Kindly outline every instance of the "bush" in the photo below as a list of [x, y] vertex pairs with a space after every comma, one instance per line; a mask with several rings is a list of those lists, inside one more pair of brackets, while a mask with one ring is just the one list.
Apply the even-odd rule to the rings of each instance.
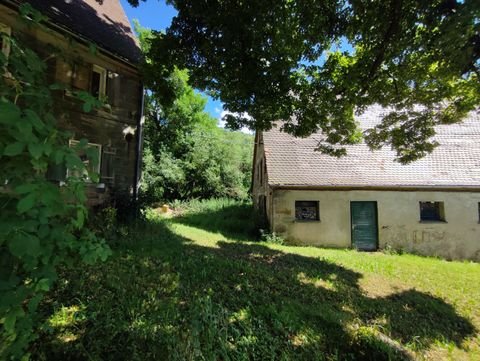
[[[8, 71], [8, 76], [0, 76], [0, 161], [2, 173], [0, 177], [0, 287], [1, 291], [0, 304], [0, 359], [27, 359], [26, 347], [36, 337], [35, 332], [41, 321], [36, 312], [38, 305], [57, 278], [57, 268], [62, 265], [72, 264], [80, 260], [89, 264], [99, 259], [106, 259], [111, 252], [108, 246], [92, 232], [85, 227], [87, 216], [85, 189], [85, 174], [94, 181], [98, 176], [88, 172], [76, 151], [82, 149], [94, 164], [98, 160], [85, 148], [88, 140], [82, 140], [75, 150], [68, 147], [69, 134], [56, 128], [51, 95], [51, 91], [60, 87], [46, 81], [46, 64], [36, 52], [16, 38], [9, 38], [2, 33], [4, 40], [10, 42], [11, 50], [8, 60], [0, 51], [0, 72]], [[47, 171], [56, 165], [71, 170], [64, 186], [60, 186], [47, 180]], [[21, 20], [33, 27], [38, 26], [43, 17], [27, 4], [20, 7]], [[98, 101], [91, 96], [76, 94], [90, 107]]]
[[274, 232], [271, 233], [262, 229], [260, 229], [260, 241], [262, 242], [274, 244], [284, 245], [286, 243], [285, 242], [284, 238], [278, 235]]

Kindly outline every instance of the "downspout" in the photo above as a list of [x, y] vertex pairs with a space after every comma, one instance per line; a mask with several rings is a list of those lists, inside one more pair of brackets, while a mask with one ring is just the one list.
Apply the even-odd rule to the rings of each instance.
[[142, 160], [143, 135], [144, 117], [144, 87], [141, 83], [140, 90], [139, 111], [139, 115], [137, 119], [136, 144], [135, 174], [134, 175], [133, 199], [137, 204], [139, 191], [141, 174]]

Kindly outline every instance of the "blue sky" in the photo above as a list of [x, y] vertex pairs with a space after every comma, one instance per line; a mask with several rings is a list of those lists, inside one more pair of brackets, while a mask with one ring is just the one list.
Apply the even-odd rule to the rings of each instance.
[[[172, 18], [176, 15], [176, 11], [172, 6], [168, 5], [162, 0], [148, 0], [145, 2], [140, 2], [140, 5], [136, 8], [132, 7], [127, 0], [121, 0], [122, 5], [131, 23], [133, 19], [137, 19], [143, 27], [159, 30], [164, 30], [170, 25]], [[221, 102], [208, 97], [208, 101], [205, 109], [215, 118], [219, 118], [223, 109], [223, 105]]]

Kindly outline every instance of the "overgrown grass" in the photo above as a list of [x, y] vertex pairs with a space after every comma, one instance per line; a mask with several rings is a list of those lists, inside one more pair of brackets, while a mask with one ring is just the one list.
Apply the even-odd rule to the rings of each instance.
[[259, 235], [255, 222], [256, 216], [252, 206], [250, 202], [243, 202], [225, 198], [217, 198], [219, 199], [201, 200], [193, 200], [186, 202], [174, 202], [172, 206], [176, 212], [177, 216], [175, 222], [180, 223], [209, 231], [215, 233], [219, 233], [232, 240], [255, 240]]
[[113, 256], [108, 262], [88, 268], [65, 271], [51, 301], [43, 305], [45, 312], [54, 312], [32, 351], [36, 358], [47, 360], [343, 360], [365, 359], [370, 360], [427, 358], [432, 359], [480, 359], [480, 264], [453, 262], [415, 256], [287, 246], [246, 241], [253, 230], [251, 208], [248, 204], [218, 201], [203, 203], [171, 219], [154, 218], [146, 225], [133, 229], [117, 245]]

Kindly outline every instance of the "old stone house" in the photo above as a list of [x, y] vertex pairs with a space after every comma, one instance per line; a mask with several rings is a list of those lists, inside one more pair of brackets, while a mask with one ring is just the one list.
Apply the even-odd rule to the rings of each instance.
[[[295, 138], [275, 128], [266, 132], [257, 132], [255, 140], [253, 182], [252, 191], [255, 205], [265, 217], [271, 230], [293, 243], [331, 247], [351, 247], [361, 250], [374, 250], [390, 247], [417, 253], [455, 259], [467, 259], [480, 260], [480, 115], [473, 112], [466, 121], [460, 124], [438, 126], [436, 140], [441, 144], [433, 153], [407, 166], [394, 161], [395, 153], [386, 147], [378, 151], [371, 151], [365, 143], [347, 146], [348, 155], [340, 159], [314, 151], [322, 135], [316, 134], [304, 139]], [[356, 118], [362, 129], [369, 129], [380, 121], [384, 109], [375, 105]]]
[[[119, 0], [100, 1], [96, 0], [28, 0], [30, 4], [46, 16], [42, 29], [29, 27], [20, 21], [18, 14], [19, 6], [26, 1], [0, 0], [0, 31], [22, 40], [48, 61], [48, 78], [51, 83], [59, 83], [65, 85], [65, 89], [54, 92], [55, 108], [58, 127], [71, 133], [69, 144], [73, 146], [81, 139], [88, 139], [88, 146], [98, 151], [99, 164], [93, 170], [100, 174], [100, 184], [89, 184], [88, 189], [89, 204], [94, 205], [100, 203], [114, 191], [128, 192], [135, 197], [139, 186], [141, 163], [141, 149], [143, 114], [143, 89], [138, 68], [141, 54], [138, 44]], [[71, 95], [76, 91], [88, 91], [106, 103], [102, 108], [87, 112], [82, 109], [82, 103]], [[49, 172], [49, 178], [60, 183], [67, 177], [67, 170], [57, 167]], [[8, 56], [9, 48], [7, 43], [2, 41], [2, 51]]]

